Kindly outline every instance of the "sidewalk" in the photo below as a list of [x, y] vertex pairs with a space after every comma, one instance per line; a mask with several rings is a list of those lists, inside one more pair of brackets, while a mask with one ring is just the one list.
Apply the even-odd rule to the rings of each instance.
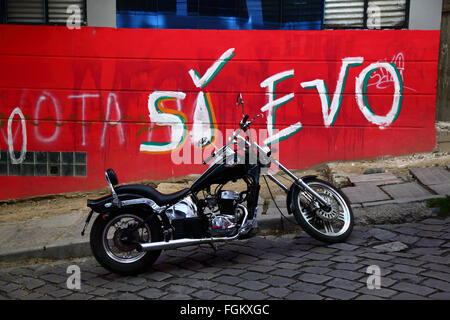
[[[436, 216], [432, 209], [427, 208], [424, 201], [428, 199], [445, 197], [446, 194], [450, 195], [450, 172], [447, 167], [411, 168], [411, 172], [416, 181], [405, 181], [389, 173], [380, 173], [348, 176], [349, 181], [354, 185], [340, 189], [348, 196], [352, 205], [356, 224], [360, 225], [377, 224], [392, 224], [417, 221], [429, 217]], [[79, 212], [59, 215], [47, 218], [36, 218], [26, 222], [9, 222], [0, 224], [0, 261], [14, 261], [32, 258], [40, 258], [57, 259], [74, 258], [91, 255], [89, 240], [90, 228], [96, 216], [94, 214], [83, 238], [81, 233], [87, 214]], [[273, 201], [271, 200], [263, 213], [264, 199], [259, 200], [258, 222], [260, 235], [267, 235], [282, 232], [298, 232], [302, 231], [295, 223], [295, 218], [287, 213], [285, 196], [276, 196], [276, 202], [283, 214], [289, 221], [281, 216]]]

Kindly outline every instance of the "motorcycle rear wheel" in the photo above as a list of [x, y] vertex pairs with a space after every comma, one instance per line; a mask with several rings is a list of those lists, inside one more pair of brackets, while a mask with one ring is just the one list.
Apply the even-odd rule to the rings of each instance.
[[299, 187], [295, 188], [292, 201], [294, 209], [293, 212], [295, 218], [301, 227], [310, 235], [314, 238], [320, 241], [331, 243], [344, 242], [350, 235], [354, 225], [354, 219], [352, 210], [348, 198], [339, 190], [331, 184], [323, 180], [315, 178], [310, 178], [303, 181], [325, 199], [331, 207], [331, 211], [327, 212], [319, 208], [318, 202], [306, 191], [301, 191]]
[[[136, 245], [129, 241], [130, 240], [141, 242], [151, 242], [162, 241], [163, 237], [159, 220], [156, 217], [142, 227], [133, 232], [128, 231], [137, 223], [144, 221], [148, 215], [140, 212], [122, 212], [105, 219], [100, 214], [96, 219], [93, 224], [90, 235], [90, 243], [92, 252], [97, 261], [105, 268], [111, 272], [123, 275], [135, 275], [144, 271], [157, 260], [162, 250], [143, 252], [136, 251]], [[123, 240], [128, 237], [131, 238], [127, 241]]]

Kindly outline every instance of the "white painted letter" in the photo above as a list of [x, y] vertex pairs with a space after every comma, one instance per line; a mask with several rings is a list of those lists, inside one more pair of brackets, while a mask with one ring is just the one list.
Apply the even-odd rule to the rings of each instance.
[[[403, 98], [403, 80], [394, 63], [378, 62], [377, 63], [373, 63], [364, 69], [356, 79], [355, 89], [356, 101], [361, 111], [368, 121], [379, 126], [381, 129], [389, 125], [396, 120], [400, 112]], [[369, 104], [367, 97], [367, 92], [368, 82], [372, 74], [379, 68], [384, 68], [392, 77], [394, 84], [394, 96], [392, 106], [389, 112], [384, 116], [375, 115]]]
[[85, 117], [85, 99], [88, 98], [98, 98], [99, 96], [99, 94], [82, 94], [80, 95], [71, 95], [67, 97], [70, 99], [77, 98], [81, 98], [82, 100], [82, 118], [81, 122], [82, 128], [82, 145], [85, 146], [86, 144], [85, 135], [86, 137], [85, 123], [84, 125]]
[[[21, 110], [18, 107], [13, 110], [8, 120], [7, 127], [8, 144], [11, 163], [14, 164], [18, 164], [22, 163], [25, 157], [27, 150], [27, 145], [26, 124], [25, 119], [23, 114]], [[12, 136], [12, 122], [16, 114], [18, 114], [21, 119], [22, 133], [23, 140], [22, 143], [22, 148], [21, 153], [19, 159], [16, 159], [14, 153], [13, 141]]]
[[214, 139], [216, 129], [214, 122], [215, 121], [213, 112], [208, 100], [209, 100], [208, 94], [205, 96], [204, 92], [199, 92], [196, 101], [196, 105], [194, 113], [193, 122], [193, 127], [190, 134], [192, 143], [196, 146], [202, 149], [204, 147], [210, 144], [206, 144], [202, 147], [199, 143], [205, 138], [211, 143]]
[[161, 105], [165, 100], [182, 100], [185, 98], [186, 94], [182, 92], [162, 91], [155, 91], [149, 95], [148, 104], [149, 116], [151, 121], [160, 126], [171, 126], [171, 138], [169, 142], [142, 142], [140, 146], [140, 152], [157, 153], [163, 153], [172, 151], [181, 146], [185, 141], [187, 132], [186, 117], [181, 111], [171, 110], [169, 114]]
[[[39, 114], [41, 103], [47, 99], [47, 95], [51, 100], [55, 111], [55, 118], [56, 116], [55, 124], [59, 120], [60, 116], [59, 106], [57, 101], [51, 94], [47, 92], [43, 92], [43, 93], [39, 98], [36, 105], [35, 110], [34, 116], [36, 120], [39, 120]], [[36, 138], [43, 142], [47, 143], [55, 141], [59, 134], [60, 128], [59, 126], [55, 126], [55, 130], [52, 136], [48, 137], [43, 137], [39, 132], [38, 126], [34, 126], [34, 131]]]
[[[122, 146], [125, 141], [125, 136], [124, 131], [122, 125], [119, 121], [121, 120], [121, 111], [118, 103], [116, 94], [112, 93], [109, 93], [108, 97], [106, 114], [101, 140], [101, 147], [104, 147], [106, 131], [106, 126], [107, 128], [108, 123], [113, 126], [117, 127], [119, 131], [119, 141]], [[111, 121], [109, 120], [111, 112], [111, 105], [113, 102], [114, 99], [114, 104], [118, 119], [118, 121]]]
[[267, 87], [267, 91], [268, 103], [261, 108], [261, 111], [267, 111], [267, 122], [268, 138], [263, 142], [268, 145], [269, 145], [275, 142], [279, 142], [287, 138], [301, 130], [302, 124], [298, 122], [288, 127], [281, 130], [276, 134], [274, 134], [275, 128], [275, 120], [276, 112], [277, 108], [286, 103], [290, 101], [294, 98], [294, 93], [288, 94], [280, 98], [276, 99], [275, 87], [277, 83], [281, 81], [294, 76], [294, 70], [289, 70], [274, 75], [264, 80], [260, 85], [262, 88]]

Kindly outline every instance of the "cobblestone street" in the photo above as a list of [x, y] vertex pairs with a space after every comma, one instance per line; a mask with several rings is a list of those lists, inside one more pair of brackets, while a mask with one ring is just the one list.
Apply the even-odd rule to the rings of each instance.
[[[306, 234], [262, 237], [222, 244], [217, 252], [207, 245], [165, 251], [151, 269], [136, 277], [124, 277], [109, 273], [92, 258], [59, 261], [22, 266], [9, 266], [0, 270], [0, 299], [7, 299], [225, 299], [287, 299], [291, 300], [328, 299], [450, 299], [450, 218], [444, 219], [428, 219], [421, 222], [394, 225], [356, 226], [351, 236], [346, 243], [328, 245], [314, 240]], [[77, 264], [81, 271], [81, 290], [67, 290], [67, 266]], [[370, 276], [367, 267], [377, 265], [381, 270], [381, 289], [368, 289], [367, 283]]]

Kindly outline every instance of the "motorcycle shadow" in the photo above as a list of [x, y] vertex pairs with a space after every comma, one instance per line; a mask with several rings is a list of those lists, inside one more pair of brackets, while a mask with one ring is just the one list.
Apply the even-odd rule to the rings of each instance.
[[332, 249], [327, 248], [328, 244], [314, 239], [303, 233], [295, 235], [285, 235], [280, 237], [266, 236], [268, 237], [257, 236], [250, 239], [242, 240], [236, 240], [232, 242], [216, 244], [217, 250], [215, 250], [209, 245], [205, 244], [163, 251], [157, 262], [149, 269], [144, 274], [150, 274], [154, 272], [162, 272], [169, 273], [173, 275], [185, 275], [200, 271], [204, 273], [204, 279], [209, 277], [208, 273], [215, 273], [221, 271], [227, 270], [229, 275], [235, 274], [239, 274], [239, 270], [269, 271], [277, 268], [292, 269], [298, 268], [300, 264], [308, 259], [302, 258], [309, 253], [312, 248], [316, 254], [317, 252], [329, 253]]

